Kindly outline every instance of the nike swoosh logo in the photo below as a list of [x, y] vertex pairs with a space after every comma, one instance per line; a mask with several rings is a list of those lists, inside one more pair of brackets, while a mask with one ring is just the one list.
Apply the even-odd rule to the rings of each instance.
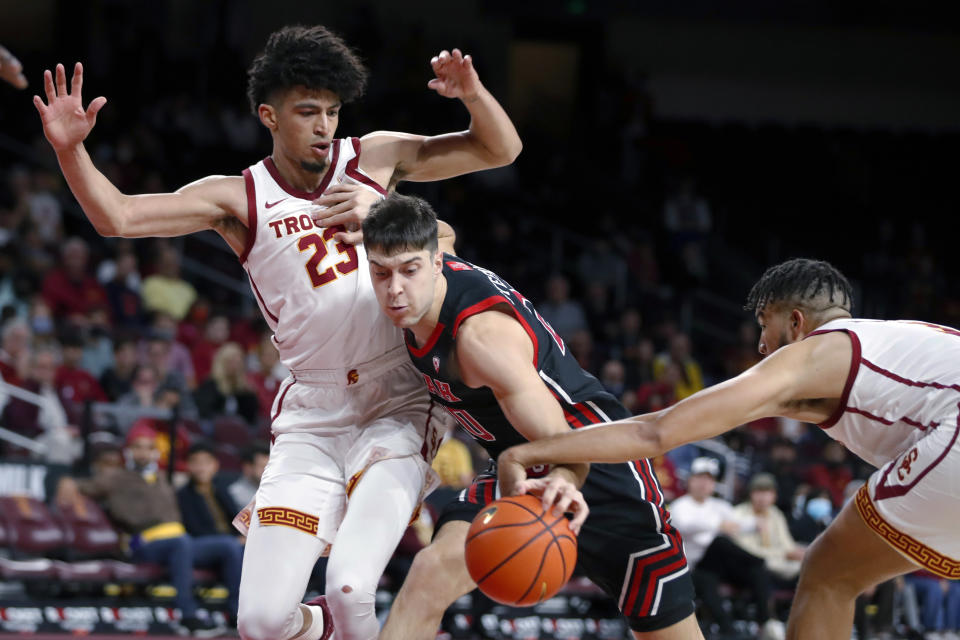
[[271, 208], [275, 206], [281, 202], [285, 201], [288, 198], [284, 198], [279, 200], [272, 203], [267, 202], [266, 204], [265, 202], [265, 208], [267, 209]]

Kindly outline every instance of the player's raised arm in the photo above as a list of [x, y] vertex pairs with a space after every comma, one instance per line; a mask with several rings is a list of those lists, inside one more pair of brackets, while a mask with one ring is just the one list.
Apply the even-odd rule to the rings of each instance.
[[472, 58], [455, 49], [451, 52], [443, 51], [430, 61], [436, 76], [427, 85], [442, 96], [460, 99], [471, 115], [469, 130], [433, 136], [381, 131], [368, 134], [362, 139], [363, 157], [360, 164], [365, 170], [376, 171], [381, 177], [387, 170], [386, 182], [392, 185], [400, 180], [421, 181], [439, 180], [475, 171], [507, 165], [515, 160], [522, 148], [522, 142], [511, 120], [499, 103], [482, 84], [473, 66]]
[[500, 487], [506, 494], [525, 479], [524, 469], [535, 464], [583, 462], [618, 463], [640, 458], [651, 458], [684, 444], [710, 438], [762, 417], [787, 416], [807, 421], [822, 422], [829, 417], [822, 404], [814, 405], [803, 399], [839, 398], [845, 383], [852, 355], [849, 340], [844, 334], [826, 334], [784, 347], [738, 376], [703, 390], [660, 412], [638, 416], [512, 447], [500, 455]]
[[48, 69], [44, 73], [44, 86], [46, 101], [34, 95], [34, 103], [40, 115], [45, 135], [55, 151], [63, 173], [71, 190], [97, 231], [102, 235], [131, 237], [174, 236], [212, 228], [217, 229], [234, 212], [244, 210], [243, 193], [242, 177], [215, 177], [196, 182], [175, 193], [129, 196], [122, 193], [95, 167], [83, 144], [96, 122], [97, 114], [106, 103], [106, 97], [97, 97], [84, 109], [82, 98], [83, 68], [79, 61], [75, 67], [69, 91], [64, 66], [58, 63], [54, 76]]
[[[511, 425], [527, 439], [533, 441], [570, 431], [561, 407], [542, 381], [533, 363], [534, 355], [532, 343], [522, 326], [512, 317], [498, 311], [487, 311], [468, 318], [460, 327], [456, 342], [456, 357], [463, 382], [472, 387], [489, 387]], [[577, 531], [587, 515], [586, 506], [578, 489], [583, 483], [589, 470], [588, 463], [572, 462], [556, 466], [537, 488], [543, 489], [543, 506], [556, 505], [558, 513], [572, 509], [576, 514], [571, 524]]]

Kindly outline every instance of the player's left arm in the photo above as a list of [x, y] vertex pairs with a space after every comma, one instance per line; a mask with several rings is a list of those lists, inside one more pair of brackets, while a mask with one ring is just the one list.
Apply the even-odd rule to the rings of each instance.
[[432, 59], [431, 64], [436, 77], [429, 82], [428, 86], [444, 97], [460, 99], [471, 116], [468, 130], [431, 136], [397, 132], [379, 131], [368, 134], [361, 139], [362, 148], [361, 167], [382, 185], [391, 187], [401, 180], [418, 181], [436, 181], [480, 170], [511, 164], [520, 153], [522, 145], [518, 132], [501, 105], [481, 83], [470, 56], [455, 49], [451, 52], [444, 51]]
[[804, 409], [803, 399], [840, 398], [852, 357], [849, 339], [843, 334], [825, 334], [782, 348], [739, 376], [703, 390], [660, 412], [633, 417], [603, 425], [579, 429], [574, 432], [512, 447], [501, 455], [499, 469], [501, 490], [508, 494], [524, 483], [526, 467], [554, 462], [584, 462], [617, 463], [639, 458], [651, 458], [684, 444], [714, 437], [738, 426], [763, 417], [786, 416], [808, 421], [822, 422], [827, 416], [819, 410]]
[[[461, 377], [465, 384], [473, 388], [486, 387], [490, 388], [511, 425], [528, 440], [533, 441], [570, 431], [561, 407], [541, 379], [535, 366], [533, 344], [524, 329], [514, 317], [500, 311], [492, 310], [472, 316], [463, 322], [457, 335], [456, 355]], [[542, 489], [544, 506], [554, 505], [556, 514], [572, 509], [576, 516], [572, 522], [578, 528], [586, 516], [586, 508], [578, 489], [583, 483], [589, 470], [589, 464], [576, 462], [557, 464], [536, 488]]]

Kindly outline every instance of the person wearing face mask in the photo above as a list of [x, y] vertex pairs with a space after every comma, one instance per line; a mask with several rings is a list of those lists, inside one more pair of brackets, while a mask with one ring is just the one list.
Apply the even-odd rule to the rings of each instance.
[[197, 616], [197, 603], [193, 596], [194, 543], [183, 525], [175, 493], [158, 466], [157, 432], [148, 426], [136, 426], [128, 432], [122, 459], [111, 455], [100, 455], [92, 462], [93, 476], [87, 479], [61, 478], [57, 488], [57, 502], [61, 504], [82, 493], [98, 501], [111, 519], [126, 536], [128, 550], [133, 562], [162, 564], [167, 568], [171, 584], [176, 588], [175, 606], [181, 611], [181, 620], [176, 625], [181, 633], [204, 638], [215, 637], [225, 632], [225, 628]]

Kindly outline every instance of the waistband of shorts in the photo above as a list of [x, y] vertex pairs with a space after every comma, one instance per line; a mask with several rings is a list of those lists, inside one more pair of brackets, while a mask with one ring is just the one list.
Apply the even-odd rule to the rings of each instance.
[[290, 371], [291, 375], [296, 381], [311, 385], [334, 386], [345, 387], [363, 383], [379, 377], [383, 374], [409, 361], [409, 357], [405, 346], [401, 345], [372, 360], [334, 369], [305, 369]]

